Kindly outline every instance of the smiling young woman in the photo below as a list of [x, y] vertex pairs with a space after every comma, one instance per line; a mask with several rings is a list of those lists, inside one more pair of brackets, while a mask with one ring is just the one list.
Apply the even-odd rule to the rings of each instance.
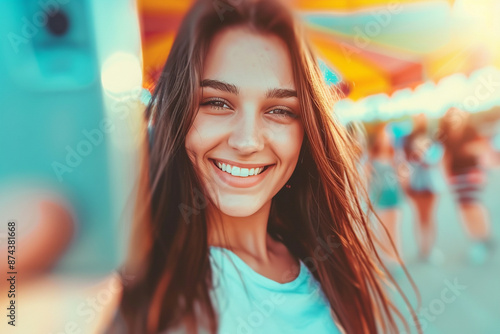
[[359, 333], [396, 332], [395, 310], [384, 290], [380, 268], [384, 268], [375, 249], [373, 235], [359, 197], [361, 184], [348, 136], [332, 115], [334, 98], [324, 82], [313, 52], [291, 12], [277, 1], [222, 1], [200, 0], [195, 3], [182, 23], [148, 108], [147, 119], [154, 126], [154, 134], [145, 161], [138, 198], [135, 237], [128, 262], [122, 271], [129, 279], [124, 287], [118, 319], [122, 319], [122, 330], [117, 330], [120, 321], [115, 321], [110, 328], [118, 332], [137, 333], [205, 332], [216, 333]]

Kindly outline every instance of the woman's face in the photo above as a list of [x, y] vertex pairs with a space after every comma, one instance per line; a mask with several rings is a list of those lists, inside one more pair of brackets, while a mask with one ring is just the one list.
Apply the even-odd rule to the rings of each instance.
[[258, 212], [285, 185], [295, 169], [303, 139], [303, 129], [299, 116], [301, 111], [294, 82], [290, 55], [284, 42], [276, 36], [254, 33], [244, 28], [238, 27], [224, 30], [215, 36], [205, 60], [200, 91], [201, 96], [199, 109], [193, 125], [186, 138], [186, 148], [192, 162], [198, 169], [212, 199], [223, 214], [235, 217], [246, 217]]

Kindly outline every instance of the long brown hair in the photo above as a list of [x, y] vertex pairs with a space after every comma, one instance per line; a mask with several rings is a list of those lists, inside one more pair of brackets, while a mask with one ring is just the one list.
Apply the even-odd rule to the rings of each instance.
[[[295, 83], [302, 112], [301, 119], [305, 133], [298, 164], [289, 182], [292, 188], [280, 190], [273, 199], [268, 225], [268, 232], [287, 246], [291, 253], [302, 260], [314, 259], [310, 270], [320, 284], [333, 310], [338, 324], [348, 333], [397, 332], [394, 313], [399, 314], [390, 302], [380, 278], [383, 266], [375, 249], [372, 231], [358, 195], [360, 184], [347, 135], [332, 114], [334, 98], [324, 82], [312, 49], [289, 9], [276, 1], [227, 1], [199, 0], [192, 7], [183, 21], [147, 110], [145, 121], [153, 124], [154, 131], [150, 148], [145, 150], [144, 163], [138, 195], [134, 236], [129, 260], [121, 272], [133, 277], [124, 284], [120, 311], [130, 333], [154, 333], [179, 327], [188, 332], [195, 332], [201, 327], [216, 334], [218, 314], [209, 296], [212, 286], [207, 237], [206, 201], [210, 200], [187, 154], [184, 141], [199, 108], [199, 90], [204, 59], [210, 42], [218, 32], [231, 26], [244, 25], [259, 33], [270, 33], [279, 37], [286, 43], [291, 55]], [[325, 246], [328, 238], [329, 256], [323, 260], [318, 260], [314, 250]]]

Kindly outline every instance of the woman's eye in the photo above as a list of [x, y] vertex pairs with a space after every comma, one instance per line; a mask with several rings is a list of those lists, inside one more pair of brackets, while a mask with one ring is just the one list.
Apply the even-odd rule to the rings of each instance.
[[277, 115], [280, 117], [286, 117], [295, 118], [299, 117], [295, 114], [285, 109], [274, 109], [268, 112], [268, 113], [273, 115]]
[[205, 106], [209, 106], [217, 110], [227, 109], [231, 109], [231, 108], [225, 101], [219, 100], [210, 100], [205, 102], [204, 102], [200, 105]]

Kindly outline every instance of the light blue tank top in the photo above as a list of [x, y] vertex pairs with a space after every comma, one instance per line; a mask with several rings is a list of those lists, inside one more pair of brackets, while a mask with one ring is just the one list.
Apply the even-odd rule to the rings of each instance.
[[332, 317], [329, 304], [323, 293], [319, 284], [301, 260], [300, 265], [300, 271], [298, 275], [293, 281], [282, 284], [261, 275], [256, 272], [234, 253], [227, 249], [216, 247], [210, 247], [211, 262], [214, 280], [213, 301], [219, 314], [219, 334], [271, 334], [282, 333], [293, 334], [298, 333], [331, 334], [340, 333]]

